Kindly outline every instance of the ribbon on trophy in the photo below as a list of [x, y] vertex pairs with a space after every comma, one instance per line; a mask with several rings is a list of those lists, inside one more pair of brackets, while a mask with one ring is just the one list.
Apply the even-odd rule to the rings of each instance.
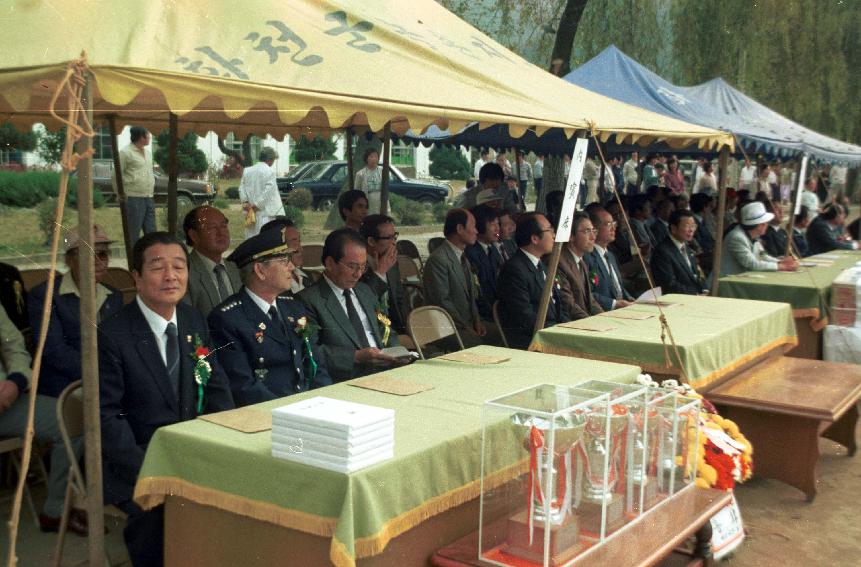
[[[534, 531], [534, 508], [536, 502], [543, 507], [545, 501], [542, 486], [543, 477], [542, 468], [539, 464], [539, 460], [545, 452], [545, 444], [544, 433], [537, 426], [531, 426], [528, 440], [528, 444], [530, 456], [529, 479], [529, 489], [527, 505], [528, 538], [529, 546], [533, 545]], [[571, 483], [571, 454], [573, 447], [566, 449], [562, 454], [546, 455], [550, 460], [557, 456], [562, 456], [559, 473], [557, 475], [557, 497], [550, 504], [558, 510], [568, 511], [571, 507], [571, 496], [567, 488]], [[552, 459], [548, 468], [552, 470]]]

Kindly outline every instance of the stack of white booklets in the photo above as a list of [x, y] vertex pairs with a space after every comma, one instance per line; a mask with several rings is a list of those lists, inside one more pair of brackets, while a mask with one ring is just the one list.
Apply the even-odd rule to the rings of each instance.
[[272, 456], [342, 473], [350, 473], [394, 457], [394, 410], [323, 397], [316, 397], [272, 409]]

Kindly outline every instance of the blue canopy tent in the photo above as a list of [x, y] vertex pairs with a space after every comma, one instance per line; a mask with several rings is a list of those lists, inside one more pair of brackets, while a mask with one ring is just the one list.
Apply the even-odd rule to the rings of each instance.
[[787, 158], [808, 152], [816, 160], [852, 164], [861, 163], [861, 147], [836, 140], [810, 130], [773, 111], [733, 88], [720, 78], [694, 87], [678, 87], [641, 65], [612, 44], [598, 55], [564, 77], [567, 81], [597, 93], [671, 117], [733, 133], [738, 143], [748, 152], [761, 152], [771, 156]]

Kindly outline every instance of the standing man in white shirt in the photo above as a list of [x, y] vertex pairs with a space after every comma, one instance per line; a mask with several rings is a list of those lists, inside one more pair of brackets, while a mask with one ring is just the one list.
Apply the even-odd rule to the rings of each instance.
[[623, 168], [623, 172], [626, 188], [626, 192], [629, 196], [637, 193], [638, 183], [638, 179], [639, 157], [638, 152], [632, 152], [629, 160], [624, 163]]
[[480, 158], [475, 162], [474, 167], [473, 176], [476, 180], [479, 179], [479, 172], [483, 166], [491, 161], [490, 156], [490, 151], [487, 149], [482, 149], [480, 152]]
[[285, 215], [285, 211], [276, 182], [276, 173], [272, 166], [278, 157], [277, 152], [272, 148], [264, 147], [259, 154], [259, 162], [252, 166], [244, 169], [239, 189], [240, 200], [247, 215], [252, 210], [256, 219], [253, 225], [246, 224], [245, 236], [249, 238], [259, 233], [262, 226], [277, 217]]
[[756, 167], [752, 165], [749, 159], [745, 158], [744, 162], [744, 166], [740, 171], [738, 184], [738, 188], [741, 189], [753, 190], [756, 183]]
[[[151, 135], [145, 128], [138, 126], [133, 126], [130, 130], [131, 143], [122, 149], [119, 153], [120, 167], [127, 206], [128, 227], [131, 237], [132, 247], [140, 237], [142, 232], [146, 234], [156, 231], [154, 197], [155, 176], [153, 172], [152, 155], [146, 148], [151, 143]], [[116, 171], [113, 180], [113, 189], [117, 192]]]

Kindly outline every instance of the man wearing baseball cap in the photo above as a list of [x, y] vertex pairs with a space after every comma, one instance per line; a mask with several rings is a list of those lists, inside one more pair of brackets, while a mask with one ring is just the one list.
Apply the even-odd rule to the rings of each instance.
[[775, 216], [771, 213], [767, 212], [763, 203], [758, 201], [754, 201], [744, 206], [741, 210], [739, 224], [728, 233], [723, 241], [720, 272], [720, 277], [750, 271], [795, 271], [798, 267], [798, 263], [792, 256], [777, 258], [768, 255], [759, 241], [766, 231], [769, 223]]
[[[58, 397], [65, 387], [81, 378], [80, 325], [80, 303], [79, 284], [80, 280], [79, 257], [81, 238], [77, 225], [67, 232], [64, 239], [65, 259], [68, 271], [55, 279], [52, 304], [38, 388], [38, 393], [47, 396]], [[95, 224], [93, 245], [95, 260], [97, 323], [118, 312], [123, 306], [122, 293], [110, 286], [100, 283], [106, 274], [110, 256], [110, 240], [101, 226]], [[35, 337], [40, 334], [47, 281], [32, 289], [27, 299], [30, 324]]]
[[280, 228], [270, 228], [240, 244], [228, 258], [239, 267], [244, 287], [211, 310], [208, 320], [218, 361], [228, 375], [232, 394], [237, 407], [279, 398], [331, 383], [323, 358], [316, 331], [310, 325], [304, 305], [300, 301], [280, 297], [290, 289], [295, 268], [291, 260], [293, 250], [287, 242], [287, 226]]

